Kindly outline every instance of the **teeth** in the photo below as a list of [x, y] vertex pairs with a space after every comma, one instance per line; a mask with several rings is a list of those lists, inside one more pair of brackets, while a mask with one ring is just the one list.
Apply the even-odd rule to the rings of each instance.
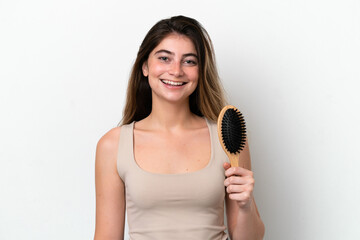
[[183, 85], [183, 82], [175, 82], [167, 80], [160, 80], [163, 82], [170, 85], [174, 86], [178, 86]]

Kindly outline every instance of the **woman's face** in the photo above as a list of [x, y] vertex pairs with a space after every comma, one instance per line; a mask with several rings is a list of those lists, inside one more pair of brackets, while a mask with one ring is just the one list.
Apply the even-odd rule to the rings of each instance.
[[149, 84], [152, 90], [153, 101], [158, 99], [173, 102], [180, 102], [187, 101], [189, 96], [195, 90], [198, 83], [199, 68], [198, 67], [198, 57], [193, 42], [186, 36], [174, 33], [169, 35], [163, 39], [157, 47], [156, 46], [149, 55], [148, 60], [142, 65], [143, 74], [148, 77]]

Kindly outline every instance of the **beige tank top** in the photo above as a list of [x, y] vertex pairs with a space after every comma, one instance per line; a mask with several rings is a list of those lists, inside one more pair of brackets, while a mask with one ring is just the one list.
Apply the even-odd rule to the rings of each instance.
[[135, 162], [133, 148], [133, 132], [134, 122], [122, 126], [119, 141], [119, 148], [117, 160], [117, 169], [119, 174], [125, 185], [127, 217], [128, 221], [130, 240], [147, 240], [151, 239], [158, 240], [166, 239], [177, 240], [225, 240], [228, 235], [224, 232], [226, 228], [224, 224], [224, 205], [225, 191], [224, 182], [225, 178], [223, 164], [228, 159], [219, 142], [217, 134], [217, 127], [216, 123], [205, 118], [210, 133], [211, 143], [211, 158], [207, 165], [203, 168], [194, 172], [175, 174], [166, 174], [152, 173], [144, 170]]

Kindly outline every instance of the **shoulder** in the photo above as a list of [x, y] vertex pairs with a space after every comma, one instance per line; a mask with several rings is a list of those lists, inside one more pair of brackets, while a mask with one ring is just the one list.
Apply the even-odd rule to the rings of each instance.
[[110, 152], [116, 149], [118, 144], [119, 139], [121, 130], [121, 127], [116, 127], [114, 128], [113, 128], [103, 135], [99, 140], [97, 144], [97, 152], [106, 153]]
[[212, 120], [208, 118], [205, 118], [211, 126], [217, 126], [217, 121]]
[[208, 118], [205, 118], [205, 119], [207, 122], [209, 126], [212, 130], [215, 134], [216, 133], [218, 128], [217, 123], [217, 122]]
[[116, 164], [118, 151], [120, 134], [123, 128], [124, 127], [115, 127], [110, 130], [103, 135], [99, 140], [96, 147], [96, 166], [100, 168], [106, 167], [107, 168], [116, 169]]

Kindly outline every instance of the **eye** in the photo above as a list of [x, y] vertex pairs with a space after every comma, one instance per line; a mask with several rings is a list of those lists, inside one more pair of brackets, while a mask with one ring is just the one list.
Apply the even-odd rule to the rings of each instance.
[[163, 56], [159, 57], [160, 60], [165, 62], [170, 60], [169, 59], [169, 58], [165, 56]]
[[185, 60], [184, 63], [188, 65], [197, 65], [197, 62], [193, 60]]

